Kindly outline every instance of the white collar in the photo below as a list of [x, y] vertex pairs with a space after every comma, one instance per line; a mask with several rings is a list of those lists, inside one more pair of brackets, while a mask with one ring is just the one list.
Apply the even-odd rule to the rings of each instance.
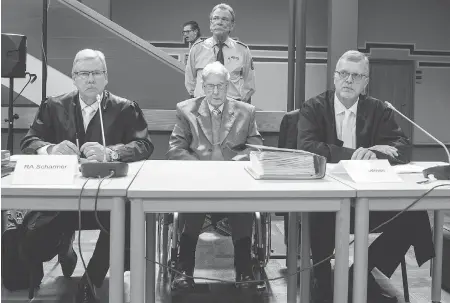
[[349, 111], [356, 115], [357, 113], [357, 108], [359, 100], [359, 96], [356, 102], [348, 109], [346, 108], [338, 98], [336, 94], [334, 96], [334, 105], [335, 115], [338, 115], [347, 111]]
[[207, 101], [207, 102], [210, 112], [213, 112], [213, 110], [218, 109], [222, 112], [223, 112], [223, 110], [225, 102], [223, 103], [217, 108], [213, 106]]
[[[98, 102], [95, 102], [90, 105], [87, 105], [82, 99], [80, 94], [79, 97], [79, 98], [81, 110], [82, 111], [87, 107], [89, 106], [90, 107], [94, 109], [95, 110], [97, 110], [99, 105]], [[101, 101], [103, 98], [103, 92], [100, 96]]]

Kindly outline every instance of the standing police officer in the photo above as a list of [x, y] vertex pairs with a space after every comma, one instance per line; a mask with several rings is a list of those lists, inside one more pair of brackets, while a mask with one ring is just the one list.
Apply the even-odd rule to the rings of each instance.
[[192, 97], [196, 97], [204, 95], [202, 87], [202, 70], [206, 65], [215, 61], [221, 62], [231, 74], [230, 84], [228, 89], [227, 96], [239, 101], [250, 103], [251, 97], [255, 91], [255, 79], [254, 68], [251, 54], [249, 48], [244, 44], [229, 37], [230, 32], [233, 30], [235, 23], [235, 14], [233, 9], [229, 5], [221, 3], [215, 6], [210, 15], [210, 29], [213, 34], [213, 36], [203, 41], [199, 40], [193, 45], [190, 51], [185, 71], [185, 85], [188, 92]]

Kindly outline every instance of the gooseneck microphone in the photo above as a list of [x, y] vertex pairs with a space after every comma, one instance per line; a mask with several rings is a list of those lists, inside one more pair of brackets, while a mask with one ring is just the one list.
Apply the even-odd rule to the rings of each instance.
[[97, 95], [97, 101], [99, 105], [99, 111], [100, 121], [101, 129], [102, 139], [104, 150], [103, 148], [104, 153], [103, 162], [107, 162], [106, 146], [104, 130], [102, 114], [101, 107], [101, 100], [100, 95]]
[[127, 175], [128, 171], [128, 164], [123, 162], [107, 162], [106, 145], [104, 127], [102, 113], [101, 98], [98, 94], [96, 98], [99, 106], [98, 108], [100, 119], [101, 130], [102, 140], [104, 150], [102, 162], [87, 162], [81, 164], [81, 172], [83, 177], [90, 178], [101, 178], [109, 176], [116, 177], [122, 177]]
[[428, 168], [423, 171], [424, 177], [427, 177], [432, 174], [436, 179], [441, 180], [450, 180], [450, 153], [445, 144], [440, 141], [416, 123], [407, 117], [402, 113], [395, 108], [392, 104], [387, 101], [384, 101], [385, 105], [397, 113], [416, 127], [436, 142], [443, 147], [446, 152], [448, 159], [448, 165], [435, 166]]

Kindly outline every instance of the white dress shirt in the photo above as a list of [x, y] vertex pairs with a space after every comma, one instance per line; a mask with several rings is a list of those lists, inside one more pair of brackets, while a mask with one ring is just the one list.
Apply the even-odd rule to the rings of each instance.
[[348, 109], [343, 105], [335, 94], [334, 100], [334, 104], [336, 127], [336, 131], [338, 139], [344, 142], [343, 146], [349, 148], [356, 149], [356, 124], [357, 108], [359, 99]]
[[80, 97], [79, 99], [80, 103], [81, 111], [82, 114], [84, 127], [85, 131], [86, 131], [89, 124], [92, 119], [96, 113], [99, 107], [99, 106], [98, 102], [95, 102], [90, 105], [87, 105]]
[[[93, 103], [94, 104], [88, 105], [82, 100], [80, 95], [79, 99], [83, 121], [84, 129], [86, 131], [89, 124], [92, 119], [97, 111], [99, 107], [98, 101]], [[37, 154], [42, 155], [48, 155], [48, 147], [53, 145], [55, 144], [50, 144], [42, 147], [36, 150]], [[103, 99], [103, 95], [102, 93], [100, 101], [101, 100]], [[81, 147], [80, 145], [79, 148]]]

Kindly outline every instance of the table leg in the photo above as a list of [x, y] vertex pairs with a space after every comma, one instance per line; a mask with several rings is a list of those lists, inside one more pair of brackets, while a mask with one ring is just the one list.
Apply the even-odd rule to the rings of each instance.
[[125, 239], [125, 206], [126, 200], [122, 197], [113, 198], [113, 206], [110, 213], [110, 266], [109, 302], [114, 303], [119, 303], [123, 302], [124, 294], [124, 278], [123, 274], [124, 270], [124, 261]]
[[300, 302], [310, 302], [310, 279], [311, 269], [309, 269], [311, 266], [311, 262], [310, 258], [311, 254], [310, 247], [310, 233], [309, 214], [306, 212], [302, 212], [301, 215], [301, 268], [308, 270], [303, 270], [300, 274]]
[[434, 237], [435, 253], [436, 255], [433, 261], [432, 266], [433, 266], [432, 273], [432, 285], [431, 302], [436, 303], [441, 302], [441, 293], [442, 277], [443, 255], [443, 235], [444, 211], [434, 211]]
[[[160, 242], [163, 243], [158, 245], [162, 245], [162, 252], [161, 261], [164, 265], [168, 265], [169, 264], [168, 259], [168, 243], [169, 235], [168, 233], [169, 229], [168, 224], [169, 218], [169, 214], [164, 212], [163, 217], [162, 240], [161, 238]], [[163, 280], [166, 281], [168, 277], [168, 271], [166, 268], [162, 267], [161, 266], [161, 270], [163, 274]]]
[[335, 241], [335, 251], [336, 249], [335, 258], [334, 281], [334, 303], [346, 303], [348, 299], [348, 270], [349, 248], [350, 215], [350, 199], [343, 199], [341, 202], [341, 207], [336, 216]]
[[297, 267], [298, 245], [298, 231], [299, 227], [298, 222], [298, 214], [294, 212], [289, 212], [289, 226], [288, 241], [287, 264], [287, 270], [288, 274], [287, 283], [287, 303], [293, 303], [297, 302], [297, 273], [296, 275]]
[[145, 291], [146, 301], [144, 302], [155, 302], [155, 265], [154, 261], [156, 260], [155, 255], [156, 246], [155, 248], [156, 226], [156, 221], [155, 223], [156, 213], [146, 213], [146, 254], [147, 258], [146, 267], [146, 293]]
[[131, 231], [130, 240], [130, 266], [131, 268], [130, 273], [131, 277], [130, 280], [131, 302], [134, 303], [140, 303], [144, 302], [145, 284], [145, 242], [145, 225], [143, 207], [143, 201], [140, 199], [133, 199], [131, 202], [131, 224], [130, 233]]
[[367, 289], [368, 267], [368, 242], [369, 220], [369, 202], [368, 198], [357, 198], [355, 208], [355, 246], [353, 290], [353, 302], [367, 302]]

